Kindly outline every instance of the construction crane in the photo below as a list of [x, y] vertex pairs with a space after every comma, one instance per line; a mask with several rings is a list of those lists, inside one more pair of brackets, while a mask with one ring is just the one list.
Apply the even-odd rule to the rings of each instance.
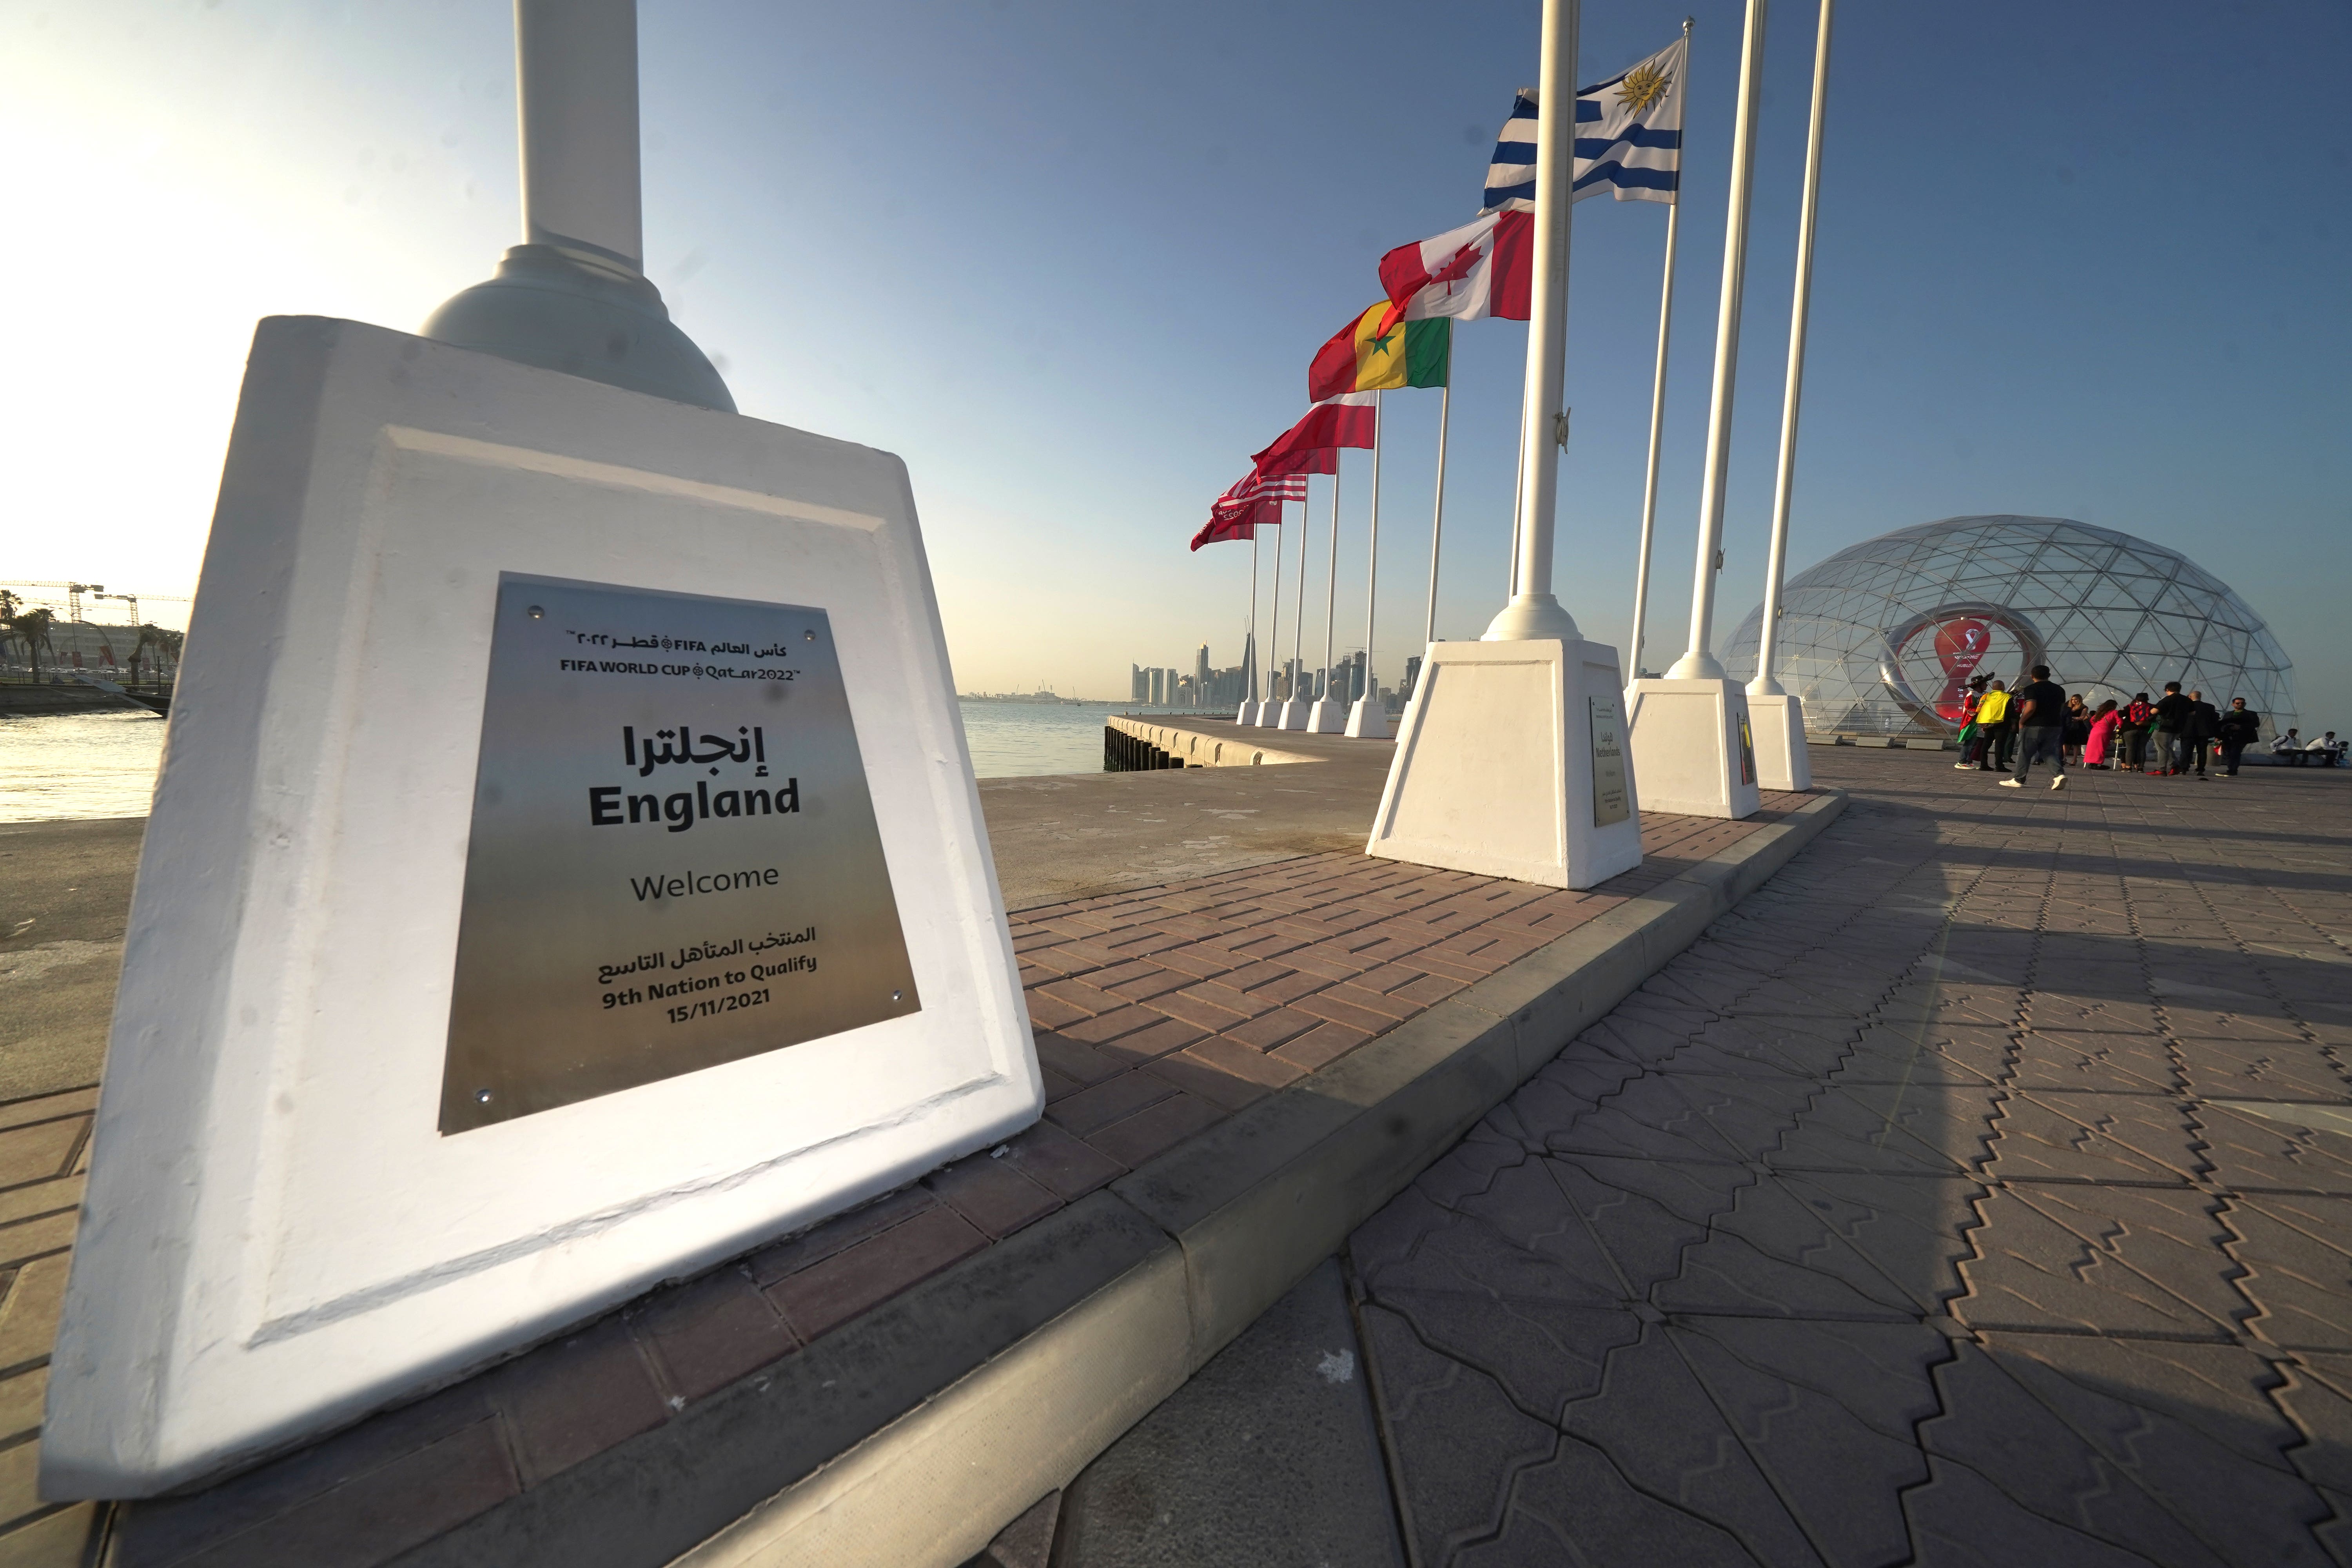
[[129, 603], [132, 625], [140, 624], [139, 605], [142, 597], [153, 602], [190, 603], [190, 596], [152, 594], [108, 593], [103, 584], [60, 581], [11, 580], [0, 583], [0, 586], [47, 588], [68, 590], [68, 621], [78, 623], [83, 620], [82, 599], [86, 594], [94, 599], [117, 599]]

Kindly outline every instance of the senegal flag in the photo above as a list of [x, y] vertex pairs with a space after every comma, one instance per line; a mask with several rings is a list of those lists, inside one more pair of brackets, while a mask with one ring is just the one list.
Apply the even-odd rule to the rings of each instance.
[[1310, 364], [1309, 400], [1317, 403], [1341, 394], [1407, 387], [1442, 387], [1447, 385], [1450, 367], [1450, 320], [1441, 319], [1405, 321], [1388, 300], [1372, 305], [1323, 345]]

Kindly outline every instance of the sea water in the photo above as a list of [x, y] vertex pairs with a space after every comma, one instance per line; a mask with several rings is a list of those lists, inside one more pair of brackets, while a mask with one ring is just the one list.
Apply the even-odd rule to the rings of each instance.
[[[146, 816], [161, 761], [165, 722], [143, 712], [102, 710], [57, 714], [0, 715], [0, 822]], [[1108, 715], [1130, 710], [1131, 704], [1107, 702], [1056, 704], [966, 700], [960, 704], [975, 772], [981, 778], [1096, 773], [1103, 767], [1103, 731]]]

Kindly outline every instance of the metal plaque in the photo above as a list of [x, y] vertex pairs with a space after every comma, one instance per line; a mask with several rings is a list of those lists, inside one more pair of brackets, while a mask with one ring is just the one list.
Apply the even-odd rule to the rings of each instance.
[[1757, 769], [1749, 715], [1744, 706], [1738, 712], [1737, 726], [1740, 760], [1742, 784], [1752, 784], [1757, 782]]
[[1593, 822], [1596, 828], [1624, 821], [1630, 814], [1622, 731], [1616, 698], [1594, 697], [1589, 699], [1593, 789]]
[[439, 1127], [454, 1134], [914, 1013], [920, 1010], [828, 618], [821, 609], [500, 574], [457, 944]]

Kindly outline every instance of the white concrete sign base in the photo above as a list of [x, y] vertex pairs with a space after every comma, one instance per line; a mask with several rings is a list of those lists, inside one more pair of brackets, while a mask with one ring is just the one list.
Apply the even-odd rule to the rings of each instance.
[[1391, 733], [1384, 706], [1370, 698], [1358, 699], [1350, 707], [1344, 732], [1349, 738], [1387, 739]]
[[1320, 734], [1341, 734], [1347, 731], [1348, 703], [1327, 698], [1315, 700], [1298, 727], [1307, 732]]
[[1644, 805], [1654, 811], [1741, 819], [1759, 807], [1754, 742], [1746, 693], [1738, 684], [1726, 679], [1646, 678], [1634, 681], [1626, 692], [1633, 764]]
[[1764, 791], [1805, 791], [1812, 787], [1806, 743], [1801, 699], [1794, 694], [1762, 696], [1749, 693], [1747, 701], [1754, 731], [1758, 786]]
[[[341, 321], [275, 317], [258, 329], [231, 440], [136, 886], [79, 1237], [49, 1378], [39, 1485], [48, 1499], [145, 1496], [203, 1478], [451, 1378], [638, 1293], [883, 1192], [1034, 1121], [1042, 1090], [907, 474], [889, 454]], [[484, 970], [467, 983], [527, 1020], [642, 1018], [641, 1062], [482, 1125], [444, 1116], [472, 838], [562, 780], [501, 865], [497, 924], [550, 979], [527, 995]], [[837, 837], [860, 776], [910, 973], [852, 1026], [768, 1049], [758, 1021], [802, 1016], [808, 981], [860, 987], [873, 952], [834, 919], [839, 889], [758, 868]], [[819, 778], [795, 717], [811, 692], [785, 683], [805, 647], [826, 648], [835, 773]], [[485, 729], [495, 641], [530, 629], [518, 656], [559, 695]], [[551, 591], [501, 610], [502, 579], [676, 600], [592, 631]], [[629, 879], [596, 875], [560, 910], [529, 897], [534, 866], [579, 879], [585, 856], [625, 844]], [[721, 600], [792, 624], [761, 642], [697, 630], [690, 606]], [[745, 888], [799, 915], [746, 928]], [[582, 911], [645, 941], [573, 942]], [[566, 1073], [560, 1027], [524, 1068]], [[662, 951], [655, 916], [696, 928]], [[656, 700], [624, 732], [628, 692]], [[743, 705], [742, 731], [703, 714]]]
[[1620, 665], [1614, 648], [1595, 642], [1554, 640], [1439, 642], [1429, 645], [1420, 681], [1402, 716], [1394, 759], [1366, 851], [1372, 856], [1557, 887], [1586, 889], [1641, 865], [1639, 806], [1622, 748]]

